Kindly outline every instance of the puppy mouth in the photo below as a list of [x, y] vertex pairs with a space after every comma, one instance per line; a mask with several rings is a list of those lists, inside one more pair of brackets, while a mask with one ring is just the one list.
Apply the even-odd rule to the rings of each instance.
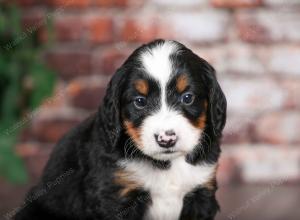
[[184, 155], [184, 152], [176, 150], [166, 150], [158, 152], [157, 152], [153, 154], [152, 155], [153, 158], [160, 160], [167, 160], [174, 159], [180, 156]]
[[165, 154], [173, 154], [179, 151], [170, 150], [166, 150], [160, 153]]

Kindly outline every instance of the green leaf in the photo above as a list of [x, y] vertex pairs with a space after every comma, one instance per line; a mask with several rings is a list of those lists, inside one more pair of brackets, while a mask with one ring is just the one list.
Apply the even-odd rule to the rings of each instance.
[[30, 72], [32, 79], [34, 90], [33, 90], [30, 102], [31, 109], [34, 109], [38, 107], [45, 98], [49, 97], [52, 93], [55, 81], [55, 76], [53, 72], [45, 68], [43, 65], [36, 63], [36, 64], [32, 66], [32, 68]]
[[24, 167], [23, 161], [17, 156], [16, 155], [13, 150], [13, 146], [15, 145], [15, 141], [16, 137], [10, 136], [3, 136], [1, 137], [0, 138], [0, 175], [4, 177], [9, 181], [18, 184], [23, 184], [27, 182], [28, 180], [28, 176], [26, 171]]
[[51, 71], [39, 60], [41, 47], [38, 43], [35, 33], [27, 36], [21, 27], [21, 19], [20, 8], [10, 3], [0, 4], [0, 176], [3, 176], [13, 183], [24, 183], [27, 179], [26, 171], [22, 160], [14, 153], [14, 147], [17, 141], [20, 132], [19, 130], [23, 128], [22, 119], [24, 113], [32, 111], [40, 105], [45, 98], [51, 96], [55, 81], [55, 74]]

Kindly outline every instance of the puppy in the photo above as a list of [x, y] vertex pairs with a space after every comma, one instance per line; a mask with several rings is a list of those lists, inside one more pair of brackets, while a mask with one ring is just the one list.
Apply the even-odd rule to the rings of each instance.
[[226, 119], [226, 99], [216, 79], [215, 72], [212, 66], [183, 45], [175, 41], [163, 40], [155, 40], [136, 49], [116, 72], [108, 86], [105, 98], [98, 112], [72, 130], [59, 141], [50, 158], [40, 181], [28, 194], [23, 206], [14, 218], [18, 220], [115, 220], [119, 219], [142, 220], [212, 220], [219, 209], [215, 194], [217, 188], [216, 173], [220, 151], [220, 138]]

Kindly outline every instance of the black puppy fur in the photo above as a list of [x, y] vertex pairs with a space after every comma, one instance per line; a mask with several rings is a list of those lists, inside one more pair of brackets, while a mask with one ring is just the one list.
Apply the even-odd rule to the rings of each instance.
[[[125, 158], [124, 145], [129, 137], [124, 130], [122, 115], [131, 109], [122, 109], [124, 105], [124, 95], [132, 77], [139, 78], [133, 70], [141, 64], [137, 60], [137, 56], [142, 52], [164, 42], [164, 40], [156, 40], [137, 49], [117, 71], [110, 82], [103, 102], [97, 113], [90, 117], [68, 133], [59, 141], [50, 158], [39, 183], [29, 192], [22, 207], [15, 217], [16, 220], [113, 220], [121, 219], [142, 220], [151, 201], [151, 194], [140, 186], [123, 196], [119, 196], [123, 186], [115, 183], [115, 174], [118, 168], [117, 162]], [[199, 81], [202, 96], [208, 103], [207, 119], [205, 129], [206, 136], [202, 140], [203, 152], [196, 149], [185, 157], [187, 162], [196, 166], [204, 162], [217, 163], [220, 152], [220, 143], [221, 133], [225, 124], [226, 116], [226, 99], [216, 79], [215, 72], [212, 66], [181, 44], [176, 42], [181, 51], [180, 61], [189, 67], [192, 71], [201, 72], [201, 82]], [[182, 211], [179, 219], [200, 220], [212, 220], [219, 209], [215, 196], [217, 185], [214, 177], [210, 186], [199, 186], [185, 196]], [[151, 163], [159, 169], [168, 169], [171, 161], [161, 161], [153, 159], [137, 149], [131, 160], [139, 158], [146, 163]], [[61, 177], [58, 182], [57, 177]]]

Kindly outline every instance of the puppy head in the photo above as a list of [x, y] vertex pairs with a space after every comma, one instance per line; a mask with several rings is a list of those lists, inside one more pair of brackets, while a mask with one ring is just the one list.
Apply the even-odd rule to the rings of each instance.
[[121, 125], [136, 147], [144, 154], [158, 160], [169, 160], [177, 157], [181, 155], [186, 155], [194, 150], [200, 143], [206, 129], [212, 129], [214, 137], [210, 138], [218, 138], [224, 126], [226, 110], [226, 100], [216, 80], [213, 68], [205, 61], [181, 44], [174, 41], [157, 40], [139, 48], [133, 53], [118, 71], [117, 74], [124, 77], [113, 77], [118, 79], [117, 85], [114, 89], [119, 91], [118, 99], [119, 101], [118, 110], [115, 110], [119, 115]]

